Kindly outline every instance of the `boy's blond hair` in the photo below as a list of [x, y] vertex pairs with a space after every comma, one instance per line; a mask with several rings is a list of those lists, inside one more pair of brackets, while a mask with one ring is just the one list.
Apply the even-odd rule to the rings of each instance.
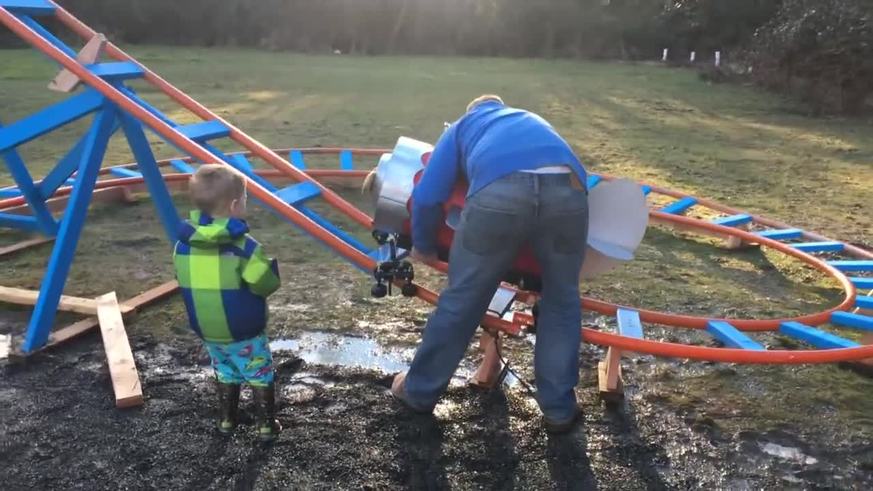
[[496, 101], [504, 105], [504, 102], [500, 96], [493, 94], [484, 94], [474, 99], [467, 105], [466, 110], [468, 112], [476, 106], [484, 102], [489, 101]]
[[189, 193], [194, 204], [201, 211], [211, 215], [218, 214], [222, 215], [227, 213], [232, 202], [242, 198], [245, 192], [245, 183], [243, 178], [226, 166], [218, 164], [205, 164], [200, 166], [191, 178], [189, 184]]

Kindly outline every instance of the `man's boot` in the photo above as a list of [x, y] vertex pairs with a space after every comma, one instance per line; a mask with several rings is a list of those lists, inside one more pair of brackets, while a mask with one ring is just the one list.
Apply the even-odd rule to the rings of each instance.
[[253, 396], [257, 411], [256, 429], [259, 439], [264, 442], [268, 442], [273, 441], [281, 430], [281, 426], [275, 418], [275, 385], [270, 385], [265, 387], [252, 387]]
[[217, 426], [218, 431], [222, 434], [227, 435], [232, 434], [237, 425], [238, 417], [238, 407], [240, 392], [240, 385], [236, 384], [226, 384], [218, 382], [217, 385], [217, 390], [219, 402], [219, 410], [220, 414]]

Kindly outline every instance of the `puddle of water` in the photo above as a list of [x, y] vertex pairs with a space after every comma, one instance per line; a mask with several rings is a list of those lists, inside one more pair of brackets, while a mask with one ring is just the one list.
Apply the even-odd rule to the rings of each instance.
[[806, 455], [797, 448], [784, 446], [768, 442], [766, 443], [759, 443], [759, 446], [763, 452], [769, 455], [796, 462], [807, 465], [815, 465], [818, 461], [816, 458]]
[[[415, 350], [411, 348], [388, 348], [369, 338], [348, 336], [319, 332], [308, 332], [295, 339], [278, 339], [270, 343], [271, 350], [275, 352], [290, 351], [308, 363], [374, 370], [389, 374], [407, 370], [414, 356]], [[475, 367], [465, 363], [456, 372], [452, 380], [452, 385], [464, 385], [475, 371]], [[510, 387], [519, 386], [519, 380], [509, 373], [503, 383]], [[305, 381], [295, 377], [295, 381]]]
[[272, 351], [291, 351], [308, 363], [323, 365], [337, 365], [346, 367], [376, 370], [388, 373], [400, 372], [406, 369], [414, 354], [413, 350], [409, 349], [401, 350], [390, 350], [383, 347], [371, 339], [336, 335], [326, 333], [313, 332], [304, 334], [296, 339], [282, 339], [271, 342], [270, 346]]

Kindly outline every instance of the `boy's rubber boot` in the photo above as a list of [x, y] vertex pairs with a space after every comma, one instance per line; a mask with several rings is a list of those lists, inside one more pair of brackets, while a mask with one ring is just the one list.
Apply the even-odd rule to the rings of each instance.
[[238, 408], [240, 393], [240, 385], [236, 384], [231, 384], [217, 383], [217, 390], [219, 401], [219, 410], [220, 414], [217, 426], [219, 433], [226, 435], [230, 435], [235, 430], [238, 420]]
[[276, 438], [281, 430], [281, 426], [275, 418], [275, 385], [270, 385], [265, 387], [253, 387], [253, 396], [257, 411], [256, 431], [259, 439], [263, 442], [271, 442]]

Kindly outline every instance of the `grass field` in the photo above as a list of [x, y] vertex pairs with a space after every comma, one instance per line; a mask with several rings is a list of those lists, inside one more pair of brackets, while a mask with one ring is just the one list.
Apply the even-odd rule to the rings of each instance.
[[[453, 121], [472, 97], [488, 91], [501, 94], [509, 104], [531, 109], [548, 118], [577, 150], [591, 170], [640, 179], [725, 203], [873, 249], [873, 124], [863, 120], [808, 117], [800, 105], [749, 87], [705, 84], [694, 72], [651, 65], [500, 59], [312, 56], [225, 49], [218, 50], [134, 47], [131, 54], [192, 96], [270, 147], [308, 146], [391, 147], [400, 135], [432, 141], [441, 133], [444, 121]], [[606, 300], [671, 311], [717, 316], [780, 316], [814, 311], [837, 302], [841, 295], [832, 283], [780, 255], [754, 250], [727, 253], [708, 242], [652, 227], [636, 261], [585, 286], [587, 292]], [[285, 278], [293, 278], [273, 301], [280, 333], [308, 326], [349, 330], [366, 318], [368, 325], [422, 322], [426, 307], [395, 303], [387, 313], [368, 298], [368, 280], [266, 213], [257, 211], [251, 220], [258, 235], [281, 258]], [[81, 244], [66, 293], [92, 296], [115, 288], [121, 297], [132, 295], [147, 284], [169, 279], [170, 271], [162, 234], [148, 202], [117, 209], [96, 208]], [[0, 122], [9, 123], [59, 98], [45, 88], [55, 69], [31, 51], [0, 51]], [[852, 386], [842, 392], [844, 417], [869, 431], [869, 383], [829, 366], [760, 374], [774, 395], [792, 404], [828, 405], [828, 399], [797, 401], [809, 379], [825, 389], [836, 380]], [[746, 419], [724, 415], [729, 424], [743, 424], [756, 417], [792, 422], [797, 413], [775, 411], [744, 391], [754, 380], [722, 377], [720, 373], [695, 376], [697, 396], [677, 389], [678, 404], [712, 403], [710, 391], [731, 391], [748, 405]], [[33, 175], [42, 176], [72, 141], [81, 124], [22, 148]], [[46, 250], [25, 253], [6, 262], [2, 283], [36, 288], [41, 278]], [[160, 311], [146, 312], [139, 322], [174, 326], [175, 332], [184, 332], [180, 302]], [[174, 110], [151, 90], [139, 92], [181, 122], [191, 116]], [[120, 142], [113, 142], [106, 163], [129, 163], [131, 156]], [[724, 410], [736, 401], [729, 397], [717, 403], [715, 411]], [[10, 175], [0, 167], [0, 184], [11, 183]], [[162, 157], [179, 153], [158, 143]], [[404, 341], [414, 343], [418, 335], [407, 330]], [[0, 234], [6, 242], [18, 238]], [[311, 308], [282, 308], [288, 304]], [[363, 168], [375, 162], [357, 162]]]

